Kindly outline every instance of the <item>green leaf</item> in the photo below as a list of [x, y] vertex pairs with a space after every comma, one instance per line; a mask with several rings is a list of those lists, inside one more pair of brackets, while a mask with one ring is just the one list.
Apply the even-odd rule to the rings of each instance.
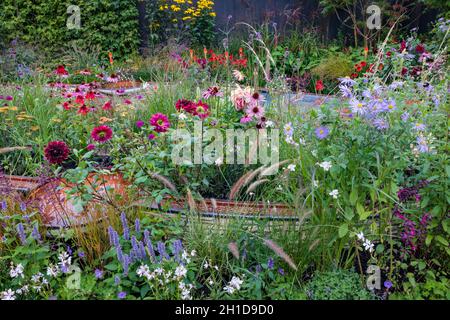
[[357, 201], [358, 197], [358, 192], [357, 188], [353, 188], [349, 198], [350, 204], [355, 205]]
[[348, 225], [346, 224], [342, 224], [339, 228], [338, 233], [340, 238], [342, 238], [347, 235], [348, 231]]
[[436, 238], [437, 241], [441, 243], [441, 244], [445, 246], [449, 246], [449, 242], [443, 237], [441, 235], [437, 235]]
[[370, 216], [371, 212], [369, 211], [365, 211], [364, 207], [359, 203], [356, 206], [357, 211], [359, 216], [360, 221], [364, 221], [365, 220]]

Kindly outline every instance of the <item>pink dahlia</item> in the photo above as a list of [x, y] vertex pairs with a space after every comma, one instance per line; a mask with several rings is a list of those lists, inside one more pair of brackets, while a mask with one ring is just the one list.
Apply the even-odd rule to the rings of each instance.
[[158, 132], [166, 132], [170, 126], [170, 123], [167, 116], [161, 113], [157, 113], [153, 115], [150, 120], [150, 124], [153, 126], [155, 131]]
[[44, 154], [46, 159], [52, 164], [60, 164], [66, 160], [68, 158], [70, 151], [66, 143], [62, 141], [53, 141], [48, 143], [44, 150]]
[[112, 138], [113, 131], [112, 130], [110, 127], [103, 125], [97, 127], [92, 130], [91, 135], [92, 139], [100, 143], [104, 143]]

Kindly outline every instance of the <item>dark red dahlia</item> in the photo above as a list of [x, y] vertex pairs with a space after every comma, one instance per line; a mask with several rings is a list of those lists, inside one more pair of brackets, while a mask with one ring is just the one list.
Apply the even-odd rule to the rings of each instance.
[[46, 147], [44, 149], [44, 154], [46, 159], [52, 164], [60, 164], [65, 161], [68, 157], [70, 152], [70, 150], [65, 142], [61, 141], [53, 141], [48, 143]]
[[112, 135], [113, 133], [111, 128], [107, 126], [103, 125], [100, 126], [95, 128], [94, 128], [91, 133], [91, 136], [93, 140], [98, 142], [100, 143], [104, 143], [112, 138]]
[[425, 52], [425, 46], [422, 44], [418, 44], [416, 47], [416, 52], [419, 54], [421, 54]]
[[181, 99], [176, 102], [176, 107], [177, 111], [179, 111], [183, 110], [189, 113], [194, 113], [196, 107], [194, 102], [184, 99]]

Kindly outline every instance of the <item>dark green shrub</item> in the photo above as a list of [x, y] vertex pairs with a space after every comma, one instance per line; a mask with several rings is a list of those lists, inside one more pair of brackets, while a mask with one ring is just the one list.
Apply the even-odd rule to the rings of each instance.
[[334, 271], [316, 273], [311, 281], [308, 282], [305, 288], [308, 297], [313, 300], [369, 300], [374, 299], [373, 294], [364, 288], [362, 287], [360, 278], [358, 274], [352, 271], [344, 270], [338, 270]]

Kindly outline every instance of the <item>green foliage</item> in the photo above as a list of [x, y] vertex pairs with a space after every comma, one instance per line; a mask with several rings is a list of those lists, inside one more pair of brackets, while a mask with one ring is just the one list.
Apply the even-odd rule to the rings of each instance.
[[369, 291], [362, 287], [360, 277], [356, 272], [345, 270], [337, 270], [335, 271], [316, 273], [311, 281], [306, 284], [305, 289], [309, 298], [313, 300], [371, 300], [375, 298]]
[[[0, 3], [0, 34], [4, 46], [14, 39], [19, 39], [36, 45], [41, 50], [45, 52], [61, 52], [65, 45], [73, 41], [80, 47], [85, 49], [98, 45], [105, 51], [111, 51], [120, 56], [130, 54], [136, 50], [139, 43], [138, 32], [137, 10], [134, 0], [73, 0], [39, 0], [35, 1], [25, 0], [5, 0]], [[71, 5], [76, 5], [80, 7], [81, 29], [67, 29], [66, 22], [70, 16], [66, 9]]]

